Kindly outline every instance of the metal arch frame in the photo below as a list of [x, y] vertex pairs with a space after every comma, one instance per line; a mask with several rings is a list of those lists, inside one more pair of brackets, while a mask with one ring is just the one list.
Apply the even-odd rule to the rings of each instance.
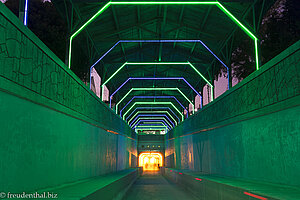
[[149, 121], [145, 120], [147, 121], [143, 120], [142, 122], [145, 124], [151, 124], [151, 123], [155, 124], [159, 124], [162, 123], [156, 120]]
[[152, 128], [167, 128], [167, 126], [163, 126], [161, 125], [157, 126], [153, 125], [149, 126], [144, 126], [140, 125], [138, 126], [134, 129], [145, 128], [149, 128], [147, 127]]
[[101, 85], [102, 89], [102, 95], [104, 92], [104, 87], [115, 75], [127, 65], [189, 65], [204, 81], [210, 86], [211, 90], [211, 101], [215, 100], [214, 99], [214, 97], [213, 92], [214, 88], [213, 84], [208, 81], [202, 74], [202, 73], [197, 70], [197, 68], [188, 61], [186, 62], [126, 62], [121, 65], [121, 67], [120, 67]]
[[150, 125], [152, 126], [137, 126], [135, 129], [135, 131], [140, 130], [161, 130], [161, 129], [165, 130], [166, 133], [167, 131], [167, 127], [162, 125], [158, 126]]
[[[168, 110], [178, 119], [178, 123], [181, 123], [179, 122], [184, 120], [184, 117], [182, 117], [183, 115], [181, 114], [181, 118], [182, 116], [181, 121], [180, 119], [174, 112], [171, 108], [170, 110], [170, 107], [155, 107], [159, 109], [157, 111], [156, 109], [149, 111], [139, 111], [136, 113], [142, 113], [140, 112], [148, 113], [155, 112], [159, 113], [157, 112], [163, 112], [160, 110], [165, 109], [163, 110]], [[180, 111], [176, 108], [172, 102], [170, 102], [166, 103], [172, 106], [173, 106], [173, 107], [180, 115]], [[129, 111], [137, 105], [140, 103], [135, 103]], [[155, 105], [158, 103], [156, 102], [155, 102], [151, 105]], [[157, 104], [164, 105], [166, 104], [160, 103]], [[136, 111], [131, 112], [133, 113]], [[123, 119], [123, 120], [127, 121], [124, 119]], [[137, 107], [140, 108], [142, 107]]]
[[154, 126], [165, 126], [166, 128], [166, 132], [170, 131], [169, 127], [162, 122], [153, 123], [155, 122], [152, 123], [154, 124], [148, 123], [150, 124], [139, 123], [141, 124], [135, 125], [137, 126], [133, 128], [135, 129], [136, 127], [137, 129], [141, 126], [143, 125], [143, 127]]
[[130, 118], [127, 122], [129, 125], [130, 127], [130, 125], [133, 121], [131, 120], [134, 119], [135, 121], [136, 117], [137, 117], [141, 115], [142, 114], [152, 114], [150, 113], [156, 114], [163, 113], [168, 114], [165, 116], [170, 116], [166, 118], [169, 120], [169, 121], [173, 126], [174, 127], [178, 125], [177, 121], [173, 118], [173, 117], [168, 111], [160, 112], [151, 112], [145, 113], [141, 111], [138, 111], [134, 116]]
[[163, 128], [167, 129], [167, 126], [159, 125], [161, 126], [150, 125], [152, 126], [142, 126], [140, 125], [136, 127], [135, 130], [137, 130], [145, 128]]
[[127, 103], [120, 111], [120, 116], [124, 116], [122, 114], [122, 112], [134, 99], [139, 98], [162, 98], [166, 97], [167, 98], [171, 98], [175, 99], [180, 106], [187, 112], [186, 116], [188, 119], [188, 111], [182, 104], [175, 96], [134, 96], [131, 100], [127, 102]]
[[245, 26], [229, 11], [219, 2], [217, 1], [195, 2], [153, 2], [149, 1], [143, 2], [111, 2], [111, 1], [107, 3], [100, 9], [86, 22], [75, 32], [71, 35], [69, 43], [69, 52], [68, 67], [71, 68], [72, 43], [73, 39], [86, 27], [104, 12], [111, 5], [215, 5], [228, 17], [245, 32], [248, 36], [254, 40], [255, 45], [255, 50], [256, 70], [260, 69], [259, 68], [259, 64], [258, 47], [258, 38]]
[[[170, 109], [166, 110], [162, 110], [154, 111], [139, 111], [131, 118], [130, 119], [130, 120], [139, 115], [140, 114], [162, 114], [160, 113], [165, 114], [167, 114], [173, 121], [174, 122], [176, 123], [174, 124], [175, 123], [170, 123], [174, 126], [171, 127], [174, 127], [178, 125], [179, 122], [180, 124], [180, 121], [177, 122], [169, 112]], [[129, 125], [129, 120], [128, 123]]]
[[[185, 120], [184, 119], [184, 118], [181, 112], [176, 108], [172, 102], [158, 102], [160, 103], [156, 102], [137, 102], [134, 105], [134, 106], [139, 105], [152, 105], [150, 104], [157, 105], [166, 105], [166, 104], [170, 105], [181, 115], [182, 119], [181, 121]], [[138, 111], [134, 116], [129, 119], [128, 120], [127, 122], [131, 121], [132, 118], [136, 116], [136, 114], [143, 112], [147, 112], [145, 111]], [[174, 115], [178, 120], [179, 123], [180, 121], [180, 120], [178, 116], [172, 111], [172, 115], [173, 113]], [[170, 116], [174, 121], [177, 126], [177, 121], [173, 118], [171, 114], [169, 114]], [[150, 113], [153, 112], [158, 112], [159, 110], [158, 111], [154, 110], [152, 111], [150, 111]], [[167, 107], [165, 108], [169, 108], [168, 111], [171, 108]]]
[[175, 126], [170, 125], [169, 121], [167, 120], [165, 119], [167, 118], [161, 117], [151, 117], [153, 118], [145, 117], [139, 117], [136, 122], [138, 122], [140, 120], [164, 120], [169, 126], [173, 128]]
[[[139, 98], [158, 99], [162, 99], [167, 98], [165, 99], [170, 98], [171, 100], [171, 98], [176, 100], [179, 105], [187, 112], [187, 118], [188, 116], [188, 111], [175, 96], [135, 96], [129, 101], [128, 102], [125, 106], [124, 106], [120, 112], [120, 116], [123, 117], [122, 111], [135, 99]], [[126, 111], [126, 113], [125, 116], [127, 113]]]
[[164, 130], [166, 134], [167, 130], [165, 129], [168, 128], [163, 126], [161, 127], [154, 127], [156, 126], [152, 127], [151, 126], [149, 127], [139, 127], [135, 128], [135, 130], [136, 134], [138, 130], [144, 131], [144, 130], [148, 131], [146, 130], [155, 130], [159, 131]]
[[193, 110], [193, 114], [195, 110], [195, 106], [194, 105], [190, 99], [188, 99], [184, 93], [178, 88], [131, 88], [129, 92], [125, 94], [121, 100], [117, 102], [116, 107], [116, 114], [118, 114], [118, 105], [133, 91], [149, 91], [164, 90], [169, 91], [173, 90], [174, 91], [178, 91], [191, 105], [192, 103]]
[[110, 109], [111, 107], [111, 102], [112, 98], [126, 83], [130, 80], [183, 80], [196, 94], [200, 96], [200, 108], [202, 108], [202, 99], [203, 99], [199, 92], [197, 92], [193, 86], [183, 77], [148, 77], [142, 78], [144, 77], [140, 77], [134, 78], [136, 77], [131, 77], [129, 78], [119, 86], [119, 88], [112, 93], [109, 98], [110, 100]]
[[[163, 126], [159, 127], [151, 126], [148, 127], [139, 127], [135, 128], [135, 132], [138, 133], [138, 130], [145, 131], [151, 130], [156, 131], [160, 131], [164, 130], [166, 134], [168, 132], [167, 129], [167, 127]], [[164, 135], [162, 134], [161, 134], [159, 135]]]
[[[134, 118], [136, 119], [133, 119], [131, 123], [128, 125], [130, 126], [138, 119], [141, 117], [164, 117], [170, 121], [168, 122], [172, 122], [172, 120], [165, 114], [139, 114]], [[176, 126], [172, 123], [174, 127]]]
[[130, 116], [131, 117], [135, 112], [135, 111], [139, 110], [150, 109], [154, 110], [159, 109], [166, 109], [170, 107], [139, 107], [135, 108], [130, 114], [130, 115], [127, 116], [125, 120], [126, 122]]
[[[177, 115], [168, 107], [164, 107], [166, 108], [163, 108], [159, 110], [145, 111], [146, 110], [139, 111], [133, 116], [135, 116], [140, 113], [148, 114], [155, 113], [167, 113], [174, 122], [176, 122], [176, 125], [181, 122]], [[178, 120], [178, 122], [176, 121], [170, 113], [171, 112]]]
[[131, 123], [129, 126], [131, 127], [135, 125], [141, 118], [144, 118], [139, 116], [148, 115], [156, 115], [161, 116], [158, 118], [161, 118], [166, 119], [162, 117], [166, 117], [172, 125], [171, 125], [168, 123], [170, 126], [171, 127], [175, 128], [174, 127], [178, 125], [176, 123], [176, 125], [172, 123], [172, 122], [170, 118], [166, 115], [167, 114], [172, 118], [172, 120], [174, 120], [168, 112], [164, 112], [166, 113], [165, 115], [163, 112], [162, 114], [158, 113], [144, 113], [138, 114], [136, 118]]
[[[119, 44], [122, 43], [174, 43], [184, 43], [182, 42], [190, 43], [194, 43], [194, 42], [202, 44], [218, 61], [227, 69], [227, 74], [229, 78], [229, 69], [227, 65], [208, 47], [205, 43], [200, 40], [183, 40], [177, 39], [175, 40], [120, 40], [116, 43], [93, 64], [90, 68], [90, 84], [91, 82], [91, 77], [92, 69], [109, 53]], [[230, 89], [229, 79], [228, 77], [228, 89]], [[90, 85], [90, 90], [91, 88], [91, 83]]]
[[[157, 126], [160, 127], [167, 127], [165, 126]], [[143, 127], [141, 124], [140, 127]], [[144, 126], [147, 127], [149, 126]]]
[[[158, 120], [157, 123], [154, 122], [150, 123], [144, 123], [141, 125], [154, 125], [155, 124], [159, 125], [163, 125], [167, 127], [167, 130], [170, 130], [170, 128], [167, 124], [166, 125], [164, 121], [159, 122]], [[143, 121], [143, 120], [139, 121], [133, 128], [135, 128], [140, 125]]]
[[[176, 114], [168, 107], [137, 107], [130, 115], [130, 116], [128, 116], [125, 121], [127, 122], [127, 120], [133, 113], [134, 115], [135, 111], [139, 110], [152, 109], [153, 109], [152, 112], [154, 111], [154, 113], [156, 109], [157, 111], [166, 110], [170, 110], [175, 116]], [[143, 112], [143, 113], [146, 111], [139, 111], [136, 113], [140, 113]], [[180, 121], [179, 119], [178, 123]], [[175, 121], [174, 118], [173, 120]], [[149, 112], [150, 114], [150, 111]], [[135, 115], [136, 117], [136, 114]], [[177, 118], [178, 120], [178, 117]]]
[[138, 122], [138, 124], [142, 122], [144, 123], [142, 124], [163, 124], [169, 127], [167, 128], [170, 130], [171, 130], [171, 126], [168, 125], [165, 120], [158, 120], [160, 119], [154, 120], [156, 119], [152, 120], [144, 120], [140, 119]]
[[[173, 128], [164, 118], [158, 119], [150, 119], [152, 120], [148, 119], [139, 118], [139, 120], [137, 120], [137, 123], [141, 122], [145, 122], [143, 123], [148, 122], [153, 122], [151, 123], [158, 122], [164, 122], [166, 126], [167, 124], [169, 126], [169, 130], [170, 130]], [[133, 126], [130, 127], [133, 128]]]
[[148, 126], [152, 127], [151, 126], [157, 127], [155, 126], [160, 127], [161, 126], [166, 127], [166, 130], [169, 131], [170, 130], [169, 127], [162, 122], [160, 123], [146, 124], [138, 124], [133, 128], [136, 129], [134, 128], [145, 127], [150, 127]]

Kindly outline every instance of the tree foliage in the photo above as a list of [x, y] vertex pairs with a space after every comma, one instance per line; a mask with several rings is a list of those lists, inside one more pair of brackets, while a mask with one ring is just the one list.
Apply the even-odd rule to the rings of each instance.
[[[278, 0], [269, 10], [264, 17], [260, 26], [259, 33], [258, 33], [261, 40], [260, 44], [261, 46], [261, 54], [262, 64], [267, 62], [288, 47], [300, 39], [300, 5], [299, 0]], [[249, 40], [241, 40], [238, 44], [234, 51], [232, 53], [232, 62], [233, 76], [239, 80], [240, 80], [246, 77], [255, 70], [255, 61], [253, 53], [253, 41]]]
[[[262, 65], [267, 62], [292, 44], [300, 39], [300, 5], [299, 0], [278, 0], [269, 10], [264, 17], [261, 24], [258, 32], [260, 39], [262, 61]], [[65, 60], [66, 50], [67, 26], [65, 22], [56, 10], [51, 2], [40, 0], [30, 0], [29, 9], [29, 18], [28, 27], [63, 61]], [[255, 70], [255, 62], [253, 50], [254, 46], [252, 40], [248, 39], [239, 39], [232, 54], [231, 61], [231, 66], [233, 70], [233, 77], [240, 80], [246, 77]], [[75, 65], [72, 70], [83, 80], [87, 79], [87, 73], [82, 66], [88, 65], [89, 61], [82, 59], [82, 55], [83, 49], [79, 49], [73, 52], [80, 52], [73, 56]], [[7, 0], [6, 4], [17, 16], [19, 9], [19, 0]], [[214, 75], [219, 76], [217, 71]]]
[[[37, 0], [30, 0], [28, 7], [29, 12], [28, 19], [28, 28], [42, 40], [61, 60], [65, 60], [66, 49], [67, 27], [66, 23], [58, 13], [52, 3], [47, 1]], [[17, 17], [19, 14], [19, 0], [9, 0], [4, 3]]]

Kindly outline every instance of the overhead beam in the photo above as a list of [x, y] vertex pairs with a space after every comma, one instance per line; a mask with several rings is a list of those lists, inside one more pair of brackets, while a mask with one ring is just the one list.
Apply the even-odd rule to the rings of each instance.
[[144, 2], [111, 2], [111, 1], [107, 3], [85, 23], [73, 34], [71, 35], [69, 45], [70, 46], [69, 51], [69, 60], [68, 67], [71, 68], [72, 43], [72, 40], [84, 29], [93, 21], [103, 13], [106, 9], [112, 5], [181, 5], [185, 4], [190, 5], [215, 5], [228, 17], [245, 32], [248, 36], [254, 40], [255, 44], [256, 62], [256, 66], [257, 70], [259, 69], [258, 50], [258, 40], [256, 36], [245, 26], [228, 10], [219, 2], [217, 1], [195, 2], [190, 2], [186, 1], [182, 2], [178, 1], [174, 2]]
[[[202, 31], [198, 33], [197, 38], [200, 38], [204, 27], [207, 21], [207, 20], [212, 8], [213, 7], [209, 6], [205, 16], [199, 29]], [[197, 42], [196, 44], [195, 42], [191, 50], [190, 55], [192, 55], [196, 46]]]
[[153, 18], [155, 19], [152, 19], [140, 22], [140, 23], [129, 25], [121, 29], [121, 28], [117, 31], [113, 33], [110, 32], [112, 31], [102, 32], [101, 33], [101, 39], [105, 40], [104, 41], [109, 38], [113, 36], [121, 34], [121, 33], [129, 31], [133, 29], [134, 28], [139, 28], [144, 30], [150, 33], [158, 35], [157, 34], [157, 33], [142, 26], [158, 21], [160, 19], [156, 18]]
[[[184, 12], [185, 6], [182, 6], [179, 18], [179, 24], [183, 23], [182, 22]], [[181, 29], [177, 29], [175, 37], [175, 39], [178, 39], [179, 34], [180, 30]], [[173, 44], [173, 47], [174, 49], [177, 43], [176, 42]]]
[[[112, 11], [115, 25], [117, 30], [119, 39], [122, 39], [120, 35], [119, 30], [120, 29], [118, 20], [115, 9], [116, 8], [112, 7]], [[123, 57], [126, 59], [124, 60], [128, 60], [126, 56], [125, 50], [123, 45], [122, 43], [120, 44], [123, 55]]]

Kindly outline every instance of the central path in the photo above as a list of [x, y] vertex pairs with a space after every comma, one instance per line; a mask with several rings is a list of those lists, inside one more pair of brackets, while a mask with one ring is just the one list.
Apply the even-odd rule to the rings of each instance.
[[142, 176], [134, 183], [125, 196], [123, 200], [195, 200], [198, 198], [196, 198], [175, 184], [167, 180], [158, 172], [144, 172]]

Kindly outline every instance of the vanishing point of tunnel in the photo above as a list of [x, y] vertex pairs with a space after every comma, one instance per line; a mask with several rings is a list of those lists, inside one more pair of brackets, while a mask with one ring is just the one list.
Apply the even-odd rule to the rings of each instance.
[[0, 7], [0, 199], [124, 200], [300, 200], [300, 67], [300, 3], [296, 0], [209, 0], [188, 1], [178, 0], [162, 1], [68, 0], [1, 0]]

